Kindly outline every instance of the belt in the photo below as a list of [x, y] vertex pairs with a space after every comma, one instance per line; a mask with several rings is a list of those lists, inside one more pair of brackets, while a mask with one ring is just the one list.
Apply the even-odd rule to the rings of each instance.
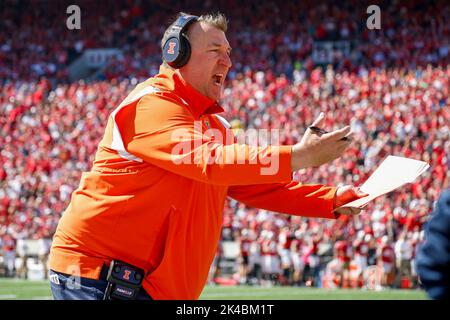
[[109, 269], [109, 265], [107, 265], [104, 263], [101, 269], [99, 280], [105, 280], [106, 282], [107, 278], [107, 277]]

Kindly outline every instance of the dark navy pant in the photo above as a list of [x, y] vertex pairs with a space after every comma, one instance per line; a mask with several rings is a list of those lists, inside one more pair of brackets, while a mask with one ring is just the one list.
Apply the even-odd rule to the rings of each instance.
[[[79, 277], [76, 278], [67, 274], [56, 272], [52, 270], [49, 270], [49, 276], [53, 298], [56, 300], [103, 300], [104, 295], [108, 282], [105, 280], [98, 280]], [[142, 287], [136, 299], [137, 300], [152, 300]]]

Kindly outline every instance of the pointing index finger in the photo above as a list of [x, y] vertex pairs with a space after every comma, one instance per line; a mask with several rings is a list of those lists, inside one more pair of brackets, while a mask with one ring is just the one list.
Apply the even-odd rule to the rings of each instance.
[[323, 139], [339, 140], [345, 137], [350, 131], [350, 126], [346, 126], [346, 127], [333, 131], [323, 135], [322, 136]]

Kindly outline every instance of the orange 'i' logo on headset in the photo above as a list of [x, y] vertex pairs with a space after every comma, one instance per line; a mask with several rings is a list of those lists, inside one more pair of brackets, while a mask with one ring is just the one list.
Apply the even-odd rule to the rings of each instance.
[[167, 51], [168, 54], [174, 54], [175, 52], [174, 53], [174, 49], [176, 45], [176, 43], [174, 42], [169, 42], [169, 47]]
[[126, 270], [125, 269], [123, 279], [128, 280], [130, 280], [129, 277], [131, 273], [131, 272], [132, 271]]

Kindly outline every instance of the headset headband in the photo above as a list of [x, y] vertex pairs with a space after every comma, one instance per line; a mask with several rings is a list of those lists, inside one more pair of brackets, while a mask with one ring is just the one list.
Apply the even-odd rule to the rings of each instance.
[[193, 15], [185, 15], [183, 14], [179, 16], [175, 23], [172, 27], [173, 31], [180, 30], [178, 34], [182, 34], [189, 25], [194, 22], [198, 20], [198, 17]]

